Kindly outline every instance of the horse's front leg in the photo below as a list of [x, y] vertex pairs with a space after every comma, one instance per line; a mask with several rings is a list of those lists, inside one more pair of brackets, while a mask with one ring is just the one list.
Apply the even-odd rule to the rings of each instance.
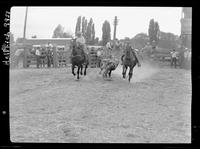
[[79, 73], [81, 66], [79, 64], [77, 71], [77, 79], [79, 80], [80, 79], [79, 74]]
[[133, 69], [135, 67], [130, 67], [129, 74], [129, 79], [128, 79], [130, 83], [131, 77], [132, 79]]
[[108, 74], [109, 74], [109, 77], [111, 77], [111, 74], [112, 70], [110, 70]]
[[72, 65], [71, 69], [72, 67], [72, 73], [75, 77], [76, 74], [74, 72], [75, 65]]

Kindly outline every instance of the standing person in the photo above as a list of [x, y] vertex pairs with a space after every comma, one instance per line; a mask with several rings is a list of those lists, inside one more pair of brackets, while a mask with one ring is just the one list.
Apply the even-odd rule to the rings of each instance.
[[174, 48], [173, 51], [169, 54], [171, 54], [171, 67], [173, 67], [173, 63], [176, 69], [176, 67], [177, 62], [178, 56], [177, 50], [176, 52]]
[[40, 55], [41, 57], [40, 49], [41, 48], [37, 47], [35, 52], [37, 64], [37, 68], [39, 68], [40, 62]]
[[191, 61], [191, 53], [190, 49], [186, 48], [186, 51], [184, 53], [185, 65], [186, 63], [185, 67], [186, 69], [190, 69]]
[[46, 48], [47, 50], [47, 64], [48, 68], [51, 67], [52, 61], [52, 46], [49, 42]]

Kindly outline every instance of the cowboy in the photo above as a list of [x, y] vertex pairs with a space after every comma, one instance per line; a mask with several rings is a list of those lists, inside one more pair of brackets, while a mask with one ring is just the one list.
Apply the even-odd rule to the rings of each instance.
[[39, 68], [40, 60], [41, 52], [40, 51], [40, 47], [37, 47], [35, 52], [37, 64], [37, 68]]
[[47, 66], [50, 67], [51, 67], [52, 61], [52, 47], [53, 47], [49, 42], [46, 46], [47, 52]]
[[86, 52], [85, 49], [86, 51], [85, 38], [83, 37], [81, 32], [77, 32], [77, 35], [76, 42], [79, 48], [83, 49], [84, 52]]
[[176, 69], [177, 58], [178, 60], [178, 55], [177, 50], [176, 52], [174, 48], [172, 52], [170, 52], [171, 56], [171, 67], [172, 67], [174, 63], [175, 67]]

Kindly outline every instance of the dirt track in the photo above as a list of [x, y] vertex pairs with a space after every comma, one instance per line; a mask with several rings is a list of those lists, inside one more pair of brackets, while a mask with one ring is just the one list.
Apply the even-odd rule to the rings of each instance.
[[132, 83], [130, 83], [126, 80], [122, 80], [120, 67], [115, 71], [113, 75], [112, 81], [104, 81], [98, 73], [98, 70], [93, 68], [88, 69], [88, 76], [82, 77], [80, 81], [76, 81], [73, 77], [70, 69], [63, 68], [57, 69], [34, 69], [36, 68], [13, 70], [10, 71], [10, 116], [11, 138], [11, 142], [50, 142], [91, 143], [95, 142], [106, 143], [124, 143], [187, 143], [191, 142], [191, 76], [190, 71], [179, 69], [159, 68], [152, 68], [148, 65], [144, 65], [140, 68], [135, 68]]

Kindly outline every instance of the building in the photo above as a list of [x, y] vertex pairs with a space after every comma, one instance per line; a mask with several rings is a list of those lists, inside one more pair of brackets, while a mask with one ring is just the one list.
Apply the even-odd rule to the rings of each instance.
[[66, 50], [69, 50], [70, 46], [71, 38], [50, 38], [46, 39], [42, 38], [43, 39], [37, 38], [33, 38], [31, 39], [25, 39], [24, 44], [28, 47], [32, 46], [33, 45], [42, 45], [40, 46], [45, 45], [47, 45], [49, 43], [53, 45], [54, 46], [64, 46]]
[[191, 43], [192, 27], [192, 8], [190, 7], [183, 7], [182, 10], [181, 22], [181, 47], [185, 47], [191, 49]]

